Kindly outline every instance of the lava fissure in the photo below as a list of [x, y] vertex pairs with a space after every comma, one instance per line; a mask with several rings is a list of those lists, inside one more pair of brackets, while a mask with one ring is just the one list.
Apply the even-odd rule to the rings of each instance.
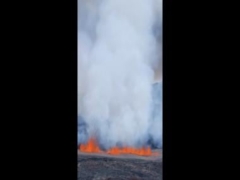
[[88, 142], [85, 144], [81, 144], [79, 148], [80, 151], [88, 153], [105, 153], [113, 155], [127, 154], [131, 154], [141, 156], [148, 156], [159, 155], [157, 154], [152, 152], [150, 147], [135, 148], [131, 147], [122, 147], [124, 148], [114, 147], [110, 148], [109, 150], [105, 152], [100, 150], [99, 146], [98, 146], [97, 142], [94, 138], [90, 138]]

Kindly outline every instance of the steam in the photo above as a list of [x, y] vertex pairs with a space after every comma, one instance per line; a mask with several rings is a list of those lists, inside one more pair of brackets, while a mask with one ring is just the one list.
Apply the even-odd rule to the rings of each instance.
[[85, 142], [90, 136], [95, 136], [104, 148], [108, 148], [112, 146], [143, 146], [151, 139], [156, 146], [161, 146], [162, 133], [161, 126], [162, 122], [161, 107], [161, 82], [153, 86], [153, 82], [161, 80], [161, 47], [161, 32], [157, 31], [161, 28], [161, 0], [78, 0], [78, 102], [78, 113], [79, 117], [78, 138], [79, 143]]

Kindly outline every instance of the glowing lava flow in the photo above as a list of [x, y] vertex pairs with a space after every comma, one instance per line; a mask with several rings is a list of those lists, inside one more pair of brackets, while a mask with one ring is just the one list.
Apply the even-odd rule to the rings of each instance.
[[97, 153], [101, 152], [100, 149], [97, 144], [95, 140], [96, 139], [91, 138], [87, 143], [88, 144], [84, 144], [80, 145], [80, 151], [84, 152], [93, 153]]
[[110, 154], [114, 155], [123, 154], [132, 154], [142, 156], [151, 156], [152, 154], [151, 150], [148, 146], [148, 148], [140, 148], [140, 149], [128, 147], [121, 148], [123, 149], [116, 147], [111, 148], [110, 151], [109, 149], [107, 153]]
[[[141, 156], [146, 156], [159, 155], [157, 154], [152, 152], [150, 148], [151, 147], [143, 148], [138, 148], [126, 147], [122, 148], [114, 147], [110, 149], [105, 153], [113, 155], [127, 154], [131, 154]], [[102, 152], [98, 146], [96, 140], [93, 138], [92, 138], [85, 144], [81, 144], [79, 148], [81, 150], [79, 151], [90, 153], [100, 153]]]

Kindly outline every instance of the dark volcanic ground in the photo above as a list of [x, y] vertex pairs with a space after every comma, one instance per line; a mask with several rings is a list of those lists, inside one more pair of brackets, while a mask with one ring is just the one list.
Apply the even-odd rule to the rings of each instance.
[[135, 158], [118, 158], [103, 156], [90, 155], [86, 155], [78, 154], [78, 180], [162, 180], [162, 160], [159, 159], [155, 160], [146, 160]]

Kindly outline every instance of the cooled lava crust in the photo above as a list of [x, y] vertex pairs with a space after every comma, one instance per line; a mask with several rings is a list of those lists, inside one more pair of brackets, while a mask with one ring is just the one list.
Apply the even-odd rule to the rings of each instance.
[[[124, 155], [114, 156], [103, 154], [90, 154], [78, 152], [78, 180], [162, 180], [162, 160], [161, 155], [157, 157], [147, 157], [128, 155]], [[161, 149], [156, 151], [161, 152]]]

